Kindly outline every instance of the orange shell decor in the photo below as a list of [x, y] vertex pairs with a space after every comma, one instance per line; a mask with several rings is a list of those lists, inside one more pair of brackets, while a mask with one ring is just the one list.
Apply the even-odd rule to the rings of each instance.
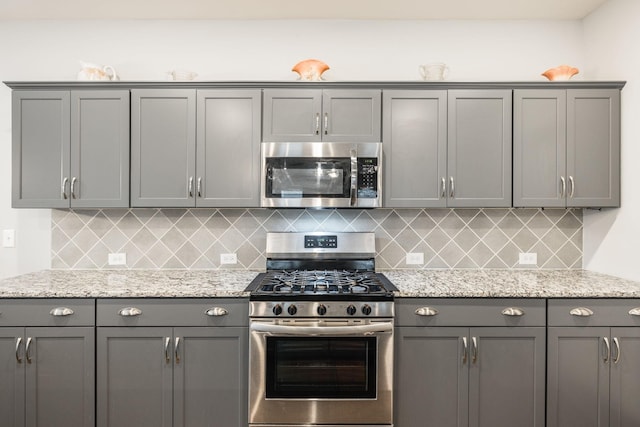
[[550, 69], [541, 74], [551, 81], [565, 81], [570, 79], [574, 75], [579, 73], [579, 69], [566, 65], [563, 65]]
[[307, 59], [296, 64], [291, 70], [299, 74], [299, 80], [310, 81], [318, 81], [322, 80], [322, 73], [329, 69], [330, 67], [322, 61], [314, 59]]

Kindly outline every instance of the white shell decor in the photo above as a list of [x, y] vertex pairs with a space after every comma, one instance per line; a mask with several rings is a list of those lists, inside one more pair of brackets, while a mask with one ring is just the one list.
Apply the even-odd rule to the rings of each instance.
[[566, 65], [560, 65], [560, 66], [547, 70], [540, 75], [547, 77], [546, 78], [551, 81], [566, 81], [570, 79], [574, 75], [579, 73], [579, 69], [577, 68]]
[[296, 64], [291, 70], [299, 74], [299, 80], [308, 81], [318, 81], [322, 80], [322, 74], [330, 68], [327, 64], [319, 60], [315, 59], [307, 59]]
[[90, 63], [86, 63], [80, 60], [81, 67], [81, 71], [77, 75], [77, 80], [82, 81], [88, 81], [111, 80], [111, 81], [120, 80], [115, 70], [112, 66], [101, 66]]

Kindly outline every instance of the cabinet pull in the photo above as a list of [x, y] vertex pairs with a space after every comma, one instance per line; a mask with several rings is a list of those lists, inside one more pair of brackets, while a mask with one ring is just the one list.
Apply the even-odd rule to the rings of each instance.
[[584, 307], [578, 307], [571, 310], [570, 311], [570, 315], [580, 317], [589, 317], [593, 315], [594, 313], [591, 309]]
[[575, 190], [575, 182], [573, 177], [571, 176], [569, 176], [569, 182], [570, 186], [569, 193], [569, 198], [573, 199]]
[[441, 196], [442, 198], [446, 197], [446, 179], [443, 177], [442, 176], [441, 183]]
[[468, 346], [467, 337], [462, 337], [463, 348], [462, 363], [465, 364], [467, 363], [468, 357]]
[[419, 316], [436, 316], [439, 312], [438, 310], [432, 307], [421, 307], [415, 310], [415, 314]]
[[15, 352], [15, 356], [18, 363], [22, 363], [22, 358], [20, 355], [20, 349], [22, 342], [22, 337], [18, 337], [16, 340]]
[[127, 307], [120, 309], [118, 312], [119, 315], [125, 317], [131, 317], [138, 316], [142, 314], [142, 310], [138, 308], [134, 307]]
[[613, 340], [615, 351], [615, 355], [613, 359], [613, 363], [616, 364], [619, 362], [621, 354], [621, 350], [619, 340], [617, 337], [614, 337]]
[[205, 313], [208, 316], [216, 317], [225, 316], [229, 314], [228, 310], [222, 307], [213, 307], [205, 311]]
[[328, 113], [325, 113], [324, 116], [324, 134], [327, 135], [328, 135]]
[[61, 187], [61, 191], [63, 199], [68, 199], [68, 195], [66, 190], [68, 181], [69, 181], [67, 177], [64, 177]]
[[508, 307], [504, 309], [503, 309], [501, 313], [503, 315], [508, 316], [519, 317], [524, 315], [525, 314], [524, 310], [518, 307]]
[[188, 188], [188, 195], [190, 198], [193, 197], [193, 176], [189, 177]]
[[200, 199], [202, 196], [202, 179], [200, 176], [197, 181], [197, 194]]
[[75, 312], [71, 309], [66, 307], [55, 307], [57, 308], [53, 308], [50, 312], [50, 315], [57, 317], [61, 317], [73, 315], [74, 313]]
[[603, 339], [605, 346], [604, 363], [608, 363], [610, 359], [611, 355], [611, 347], [609, 341], [610, 340], [606, 337], [603, 337]]
[[477, 362], [478, 358], [479, 348], [478, 341], [476, 337], [472, 337], [472, 362], [475, 364]]
[[170, 364], [171, 358], [169, 350], [169, 346], [171, 341], [171, 338], [170, 337], [166, 337], [165, 340], [164, 348], [165, 358], [165, 362]]
[[629, 315], [634, 316], [640, 316], [640, 307], [637, 307], [630, 310], [629, 311]]
[[318, 135], [319, 135], [320, 123], [320, 113], [316, 113], [316, 119], [315, 134]]
[[180, 363], [179, 350], [180, 341], [180, 337], [176, 337], [175, 340], [175, 346], [174, 350], [175, 354], [175, 363], [178, 364]]
[[25, 351], [25, 355], [27, 363], [32, 363], [31, 355], [30, 352], [32, 340], [32, 337], [28, 337], [26, 342]]
[[455, 188], [454, 179], [452, 175], [450, 178], [450, 198], [454, 198], [455, 194]]
[[77, 181], [77, 177], [72, 177], [70, 188], [71, 197], [72, 199], [76, 199], [75, 189], [75, 185]]
[[564, 177], [565, 176], [560, 176], [560, 180], [561, 184], [560, 189], [560, 197], [563, 198], [565, 197], [566, 189], [566, 181]]

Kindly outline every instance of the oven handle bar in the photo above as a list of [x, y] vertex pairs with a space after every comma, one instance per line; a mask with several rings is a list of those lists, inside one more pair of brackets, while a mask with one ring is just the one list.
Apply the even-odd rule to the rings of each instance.
[[280, 325], [255, 322], [251, 324], [250, 329], [253, 332], [258, 332], [282, 335], [322, 336], [349, 335], [371, 335], [377, 333], [388, 333], [393, 331], [393, 324], [389, 322], [361, 325], [337, 326], [308, 326]]

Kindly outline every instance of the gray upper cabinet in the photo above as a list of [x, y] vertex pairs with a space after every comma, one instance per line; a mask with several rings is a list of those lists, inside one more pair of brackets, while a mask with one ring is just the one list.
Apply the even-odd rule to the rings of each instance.
[[620, 91], [615, 89], [561, 90], [515, 90], [514, 95], [514, 207], [614, 207], [620, 205]]
[[13, 176], [12, 181], [13, 207], [83, 208], [88, 207], [128, 207], [129, 200], [129, 90], [109, 90], [95, 91], [74, 90], [70, 91], [13, 91]]
[[384, 207], [445, 207], [447, 202], [447, 92], [443, 90], [391, 90], [383, 92], [383, 115]]
[[327, 141], [332, 142], [381, 142], [381, 89], [265, 89], [263, 107], [263, 131], [262, 140], [266, 142], [282, 141], [291, 142]]
[[512, 90], [448, 90], [448, 169], [447, 190], [449, 207], [511, 207], [512, 198]]

